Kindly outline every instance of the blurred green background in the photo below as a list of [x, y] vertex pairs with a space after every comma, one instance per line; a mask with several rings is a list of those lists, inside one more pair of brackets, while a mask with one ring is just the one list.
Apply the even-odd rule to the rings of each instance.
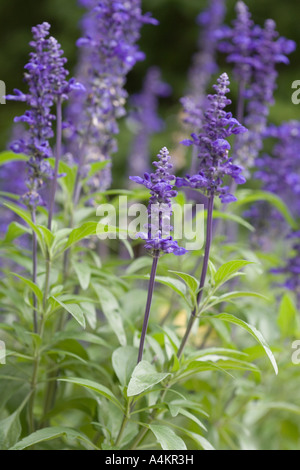
[[[169, 118], [165, 136], [167, 142], [176, 120], [169, 117], [180, 110], [179, 98], [185, 93], [187, 83], [186, 79], [192, 56], [197, 49], [199, 30], [194, 19], [207, 4], [207, 0], [143, 0], [143, 11], [149, 11], [161, 22], [158, 27], [148, 25], [143, 28], [140, 43], [141, 49], [146, 52], [147, 61], [137, 64], [128, 77], [127, 88], [130, 93], [139, 90], [147, 68], [153, 64], [161, 67], [164, 79], [173, 87], [173, 96], [162, 102], [161, 112], [164, 117]], [[78, 6], [77, 0], [25, 0], [0, 0], [0, 36], [1, 40], [0, 61], [0, 79], [6, 83], [7, 92], [11, 93], [14, 88], [24, 89], [22, 82], [24, 64], [27, 62], [30, 49], [28, 43], [31, 38], [31, 27], [43, 21], [49, 21], [52, 26], [51, 32], [61, 43], [69, 62], [69, 71], [74, 72], [77, 59], [76, 39], [80, 36], [79, 22], [84, 10]], [[297, 50], [291, 56], [291, 63], [288, 67], [284, 65], [279, 67], [280, 74], [276, 94], [276, 105], [272, 108], [270, 119], [275, 122], [300, 117], [300, 108], [291, 103], [291, 83], [300, 77], [300, 68], [298, 64], [300, 45], [300, 32], [299, 23], [300, 3], [295, 0], [266, 0], [260, 1], [246, 0], [256, 23], [261, 24], [270, 17], [276, 21], [280, 34], [296, 41], [298, 45]], [[0, 149], [5, 148], [10, 138], [13, 117], [24, 110], [22, 104], [10, 102], [0, 107]], [[237, 0], [227, 0], [227, 12], [226, 23], [230, 22], [234, 16], [234, 6]], [[230, 71], [220, 57], [220, 65], [230, 73]]]

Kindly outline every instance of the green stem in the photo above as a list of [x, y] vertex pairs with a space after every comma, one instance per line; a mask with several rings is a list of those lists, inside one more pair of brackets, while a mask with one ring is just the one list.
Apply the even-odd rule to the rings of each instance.
[[[30, 433], [34, 432], [36, 428], [35, 424], [34, 413], [34, 408], [36, 396], [36, 392], [38, 381], [38, 373], [41, 359], [40, 350], [41, 345], [38, 345], [35, 354], [35, 358], [33, 364], [33, 371], [30, 385], [31, 389], [31, 395], [28, 404], [28, 419], [29, 429]], [[39, 334], [42, 339], [44, 332], [44, 325], [45, 321], [43, 316], [41, 321]]]
[[[32, 262], [33, 260], [32, 268], [33, 272], [32, 273], [32, 281], [35, 285], [37, 282], [37, 236], [35, 232], [33, 230], [32, 249]], [[38, 327], [37, 308], [37, 299], [34, 293], [33, 296], [33, 319], [34, 333], [38, 333]], [[35, 225], [36, 223], [36, 212], [34, 208], [31, 213], [32, 221]]]
[[[197, 297], [197, 308], [195, 307], [191, 314], [187, 327], [178, 351], [177, 356], [180, 359], [186, 346], [196, 319], [198, 318], [199, 314], [199, 309], [202, 299], [203, 293], [208, 267], [209, 258], [211, 245], [212, 241], [213, 231], [213, 217], [214, 197], [213, 193], [209, 198], [208, 203], [207, 216], [206, 239], [205, 249], [203, 262], [198, 294]], [[196, 314], [198, 310], [198, 315]]]

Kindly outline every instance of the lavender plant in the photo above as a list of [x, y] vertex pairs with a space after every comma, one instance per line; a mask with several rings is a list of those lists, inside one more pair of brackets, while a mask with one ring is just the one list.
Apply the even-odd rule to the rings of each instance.
[[171, 160], [168, 149], [164, 147], [158, 156], [158, 162], [153, 163], [157, 168], [155, 173], [145, 173], [144, 178], [131, 176], [130, 179], [135, 182], [143, 185], [150, 190], [151, 196], [148, 207], [148, 214], [149, 222], [147, 228], [147, 233], [141, 233], [140, 236], [146, 240], [145, 249], [152, 255], [153, 260], [149, 283], [148, 296], [138, 356], [138, 364], [142, 359], [145, 339], [148, 325], [157, 267], [159, 257], [165, 254], [173, 253], [178, 256], [185, 254], [187, 251], [183, 248], [178, 246], [178, 242], [174, 240], [170, 234], [171, 230], [170, 222], [172, 214], [172, 206], [171, 199], [177, 196], [177, 192], [173, 189], [176, 178], [170, 172], [173, 166]]
[[[257, 138], [266, 140], [265, 123], [276, 80], [275, 64], [284, 61], [294, 45], [277, 37], [271, 20], [263, 27], [255, 26], [243, 2], [237, 2], [238, 19], [231, 28], [220, 28], [225, 13], [223, 1], [213, 1], [199, 18], [202, 28], [202, 51], [196, 58], [191, 93], [185, 104], [195, 132], [183, 143], [194, 149], [196, 169], [183, 177], [175, 173], [180, 166], [176, 149], [177, 129], [165, 138], [176, 150], [161, 149], [154, 164], [155, 170], [149, 172], [145, 146], [133, 147], [129, 165], [141, 176], [131, 176], [132, 187], [102, 191], [112, 183], [116, 189], [120, 181], [110, 161], [113, 154], [122, 159], [130, 130], [117, 121], [126, 114], [126, 77], [136, 62], [145, 58], [137, 45], [143, 23], [157, 24], [150, 14], [142, 15], [141, 1], [80, 0], [87, 11], [82, 22], [83, 37], [79, 41], [79, 81], [67, 79], [66, 62], [60, 44], [51, 36], [48, 22], [33, 28], [32, 52], [25, 74], [28, 93], [17, 90], [7, 98], [27, 105], [29, 109], [17, 120], [26, 127], [11, 145], [11, 150], [0, 154], [2, 212], [12, 211], [17, 218], [13, 221], [2, 220], [0, 298], [0, 450], [101, 450], [106, 459], [124, 450], [160, 449], [172, 451], [256, 448], [298, 446], [283, 436], [298, 429], [297, 373], [288, 346], [299, 332], [296, 304], [299, 300], [298, 159], [299, 122], [293, 121], [269, 128], [268, 136], [276, 139], [274, 148], [257, 159], [254, 179], [248, 171], [246, 190], [235, 191], [236, 186], [246, 183], [245, 169], [236, 156], [243, 138], [251, 154], [249, 115], [262, 114]], [[275, 239], [273, 256], [251, 248], [248, 233], [255, 228], [236, 212], [261, 197], [273, 202], [293, 230], [288, 240]], [[129, 100], [137, 108], [138, 138], [145, 143], [162, 125], [157, 116], [157, 98], [170, 91], [155, 68], [150, 67], [143, 91]], [[185, 238], [175, 241], [175, 205], [186, 207], [185, 189], [205, 197], [203, 228], [207, 225], [202, 249], [186, 251]], [[122, 210], [120, 196], [147, 203], [147, 224], [133, 241], [123, 240], [123, 225], [116, 220]], [[222, 32], [224, 50], [228, 47], [228, 69], [233, 63], [233, 78], [239, 82], [240, 94], [236, 119], [229, 110], [229, 77], [222, 72], [211, 94], [204, 96], [212, 74], [218, 70], [216, 42]], [[214, 237], [213, 221], [220, 216], [244, 228], [232, 245], [220, 233]], [[108, 241], [106, 257], [102, 257], [88, 238], [97, 236]], [[280, 259], [286, 242], [293, 246], [287, 263]], [[119, 259], [119, 237], [131, 257]], [[275, 291], [269, 268], [280, 277]], [[107, 211], [113, 214], [108, 224], [98, 214]], [[23, 234], [33, 239], [32, 246], [22, 244]], [[27, 166], [26, 183], [19, 170], [22, 164]], [[268, 77], [272, 88], [262, 100]], [[232, 214], [217, 210], [230, 204]], [[262, 179], [262, 191], [251, 190]], [[96, 201], [103, 212], [94, 214]]]

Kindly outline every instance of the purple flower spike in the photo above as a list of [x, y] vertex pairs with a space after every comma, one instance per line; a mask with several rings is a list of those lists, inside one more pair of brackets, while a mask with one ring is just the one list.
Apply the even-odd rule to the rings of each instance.
[[21, 116], [14, 119], [15, 123], [22, 122], [29, 126], [28, 131], [10, 145], [10, 149], [16, 153], [24, 153], [30, 157], [27, 163], [27, 173], [28, 177], [26, 183], [28, 191], [21, 200], [30, 210], [34, 210], [36, 206], [44, 203], [39, 193], [45, 182], [53, 177], [53, 172], [49, 163], [44, 161], [53, 155], [49, 141], [54, 135], [52, 124], [56, 117], [50, 112], [58, 97], [62, 100], [67, 99], [70, 92], [76, 83], [73, 78], [69, 82], [65, 79], [69, 73], [65, 68], [66, 60], [63, 56], [63, 52], [60, 45], [55, 38], [49, 36], [50, 25], [45, 22], [32, 28], [33, 38], [29, 45], [34, 49], [30, 54], [29, 63], [25, 65], [24, 79], [30, 91], [26, 94], [14, 89], [15, 95], [7, 95], [8, 100], [26, 102], [30, 109]]
[[209, 0], [209, 7], [198, 16], [197, 22], [201, 28], [201, 32], [199, 38], [199, 51], [194, 55], [193, 62], [189, 75], [189, 88], [188, 95], [181, 99], [184, 111], [184, 122], [192, 129], [198, 131], [201, 129], [203, 120], [203, 110], [206, 104], [207, 89], [212, 75], [218, 71], [218, 66], [216, 62], [216, 56], [218, 40], [222, 23], [224, 19], [226, 9], [224, 0]]
[[233, 74], [239, 85], [239, 91], [237, 117], [248, 128], [248, 133], [237, 137], [235, 145], [235, 161], [244, 167], [246, 172], [252, 167], [263, 146], [263, 135], [266, 129], [269, 110], [274, 102], [274, 94], [278, 74], [276, 68], [279, 63], [289, 63], [287, 55], [294, 51], [296, 43], [278, 35], [274, 20], [267, 20], [263, 28], [254, 24], [247, 6], [242, 1], [238, 1], [236, 5], [237, 18], [233, 21], [232, 28], [223, 28], [220, 35], [219, 50], [227, 55], [227, 62], [233, 64]]
[[164, 254], [172, 253], [179, 256], [184, 254], [188, 251], [178, 246], [178, 242], [174, 240], [170, 234], [172, 229], [170, 222], [172, 211], [172, 204], [171, 199], [177, 196], [177, 192], [173, 189], [176, 178], [170, 172], [173, 167], [168, 149], [165, 146], [158, 155], [158, 161], [152, 163], [156, 168], [155, 173], [145, 173], [144, 178], [136, 177], [130, 177], [130, 180], [143, 185], [150, 190], [151, 195], [148, 207], [148, 218], [149, 222], [147, 228], [148, 235], [141, 238], [146, 239], [145, 248], [155, 257]]
[[133, 109], [129, 116], [128, 122], [132, 127], [135, 135], [129, 158], [129, 175], [133, 172], [142, 173], [143, 170], [148, 167], [149, 161], [149, 146], [152, 135], [161, 131], [164, 127], [164, 121], [158, 115], [159, 98], [163, 98], [168, 97], [171, 93], [171, 87], [166, 83], [162, 81], [160, 69], [157, 67], [150, 67], [145, 78], [142, 91], [132, 96], [130, 101]]
[[128, 94], [125, 89], [126, 77], [137, 62], [144, 60], [145, 56], [140, 50], [138, 44], [141, 29], [144, 24], [158, 24], [151, 16], [142, 14], [141, 0], [114, 1], [110, 0], [80, 0], [80, 3], [88, 9], [81, 24], [83, 36], [76, 42], [80, 50], [79, 76], [86, 89], [86, 96], [76, 93], [68, 109], [69, 130], [71, 141], [68, 151], [79, 164], [79, 173], [92, 164], [102, 161], [108, 162], [105, 168], [88, 180], [89, 191], [104, 191], [111, 186], [111, 158], [117, 150], [116, 136], [119, 131], [118, 120], [126, 114], [125, 106]]
[[181, 187], [185, 186], [197, 189], [201, 189], [204, 194], [208, 196], [218, 195], [223, 203], [233, 202], [236, 198], [228, 193], [228, 188], [223, 186], [223, 182], [225, 175], [229, 176], [234, 180], [236, 184], [243, 184], [247, 180], [241, 175], [243, 168], [233, 163], [228, 154], [230, 149], [230, 145], [227, 140], [232, 134], [239, 134], [248, 131], [230, 113], [225, 111], [226, 106], [230, 105], [231, 101], [227, 98], [226, 94], [230, 91], [228, 87], [230, 83], [227, 74], [223, 73], [218, 80], [218, 84], [213, 86], [216, 94], [207, 96], [209, 104], [204, 116], [204, 120], [202, 132], [198, 135], [194, 134], [191, 135], [193, 143], [197, 149], [199, 162], [199, 173], [195, 175], [182, 178], [177, 178], [176, 185]]

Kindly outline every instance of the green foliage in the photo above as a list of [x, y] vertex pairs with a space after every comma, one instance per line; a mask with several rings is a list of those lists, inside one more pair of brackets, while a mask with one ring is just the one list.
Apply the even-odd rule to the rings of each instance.
[[[86, 181], [106, 166], [107, 162], [95, 162], [81, 181], [83, 192], [77, 206], [73, 201], [79, 166], [60, 161], [56, 204], [57, 208], [51, 230], [47, 228], [48, 211], [45, 207], [38, 207], [36, 224], [29, 211], [20, 206], [16, 194], [0, 192], [2, 210], [15, 216], [0, 241], [1, 267], [0, 290], [0, 339], [6, 346], [5, 364], [0, 362], [0, 450], [102, 450], [117, 449], [210, 450], [269, 449], [298, 450], [300, 436], [299, 365], [292, 362], [293, 342], [299, 340], [299, 314], [294, 295], [274, 288], [269, 268], [279, 264], [282, 248], [278, 239], [278, 250], [268, 254], [250, 243], [256, 229], [242, 216], [245, 208], [257, 201], [266, 201], [275, 208], [290, 227], [298, 228], [287, 205], [276, 195], [256, 189], [256, 183], [250, 180], [248, 188], [236, 192], [238, 201], [224, 211], [217, 202], [214, 215], [222, 228], [235, 227], [237, 239], [231, 244], [222, 230], [216, 233], [211, 250], [208, 270], [200, 304], [197, 300], [204, 250], [194, 251], [183, 257], [168, 255], [159, 260], [143, 358], [137, 365], [138, 353], [152, 262], [137, 240], [100, 240], [97, 235], [114, 232], [120, 234], [118, 227], [102, 225], [96, 215], [96, 209], [86, 204], [92, 197], [96, 205], [110, 203], [117, 208], [119, 195], [127, 196], [130, 201], [149, 202], [148, 190], [130, 190], [123, 183], [123, 163], [131, 136], [125, 125], [121, 122], [120, 149], [116, 157], [114, 189], [89, 194]], [[189, 25], [205, 2], [175, 0], [146, 0], [145, 5], [168, 26], [175, 16], [187, 36], [181, 35], [182, 42], [193, 52], [198, 29]], [[175, 70], [186, 70], [189, 58], [185, 48], [174, 48], [168, 57], [166, 76], [174, 77], [175, 92], [165, 134], [158, 135], [151, 144], [156, 150], [156, 140], [167, 142], [176, 147], [179, 130], [177, 120], [178, 99], [183, 93], [185, 78], [176, 76]], [[150, 56], [165, 64], [165, 41], [161, 42], [163, 27], [148, 40]], [[63, 14], [65, 18], [80, 16], [76, 9], [55, 0], [45, 3], [54, 15]], [[25, 161], [28, 157], [7, 151], [0, 153], [0, 166], [18, 160]], [[33, 281], [32, 234], [38, 241], [37, 276]], [[179, 352], [192, 312], [195, 316], [182, 356]], [[128, 89], [134, 88], [144, 73], [142, 67], [129, 78]], [[179, 192], [177, 201], [183, 205], [187, 200], [185, 192]], [[33, 325], [33, 313], [37, 313], [38, 329]], [[261, 3], [257, 8], [259, 16], [266, 7]], [[287, 115], [287, 106], [279, 101], [279, 106]], [[178, 36], [178, 28], [169, 33]]]

